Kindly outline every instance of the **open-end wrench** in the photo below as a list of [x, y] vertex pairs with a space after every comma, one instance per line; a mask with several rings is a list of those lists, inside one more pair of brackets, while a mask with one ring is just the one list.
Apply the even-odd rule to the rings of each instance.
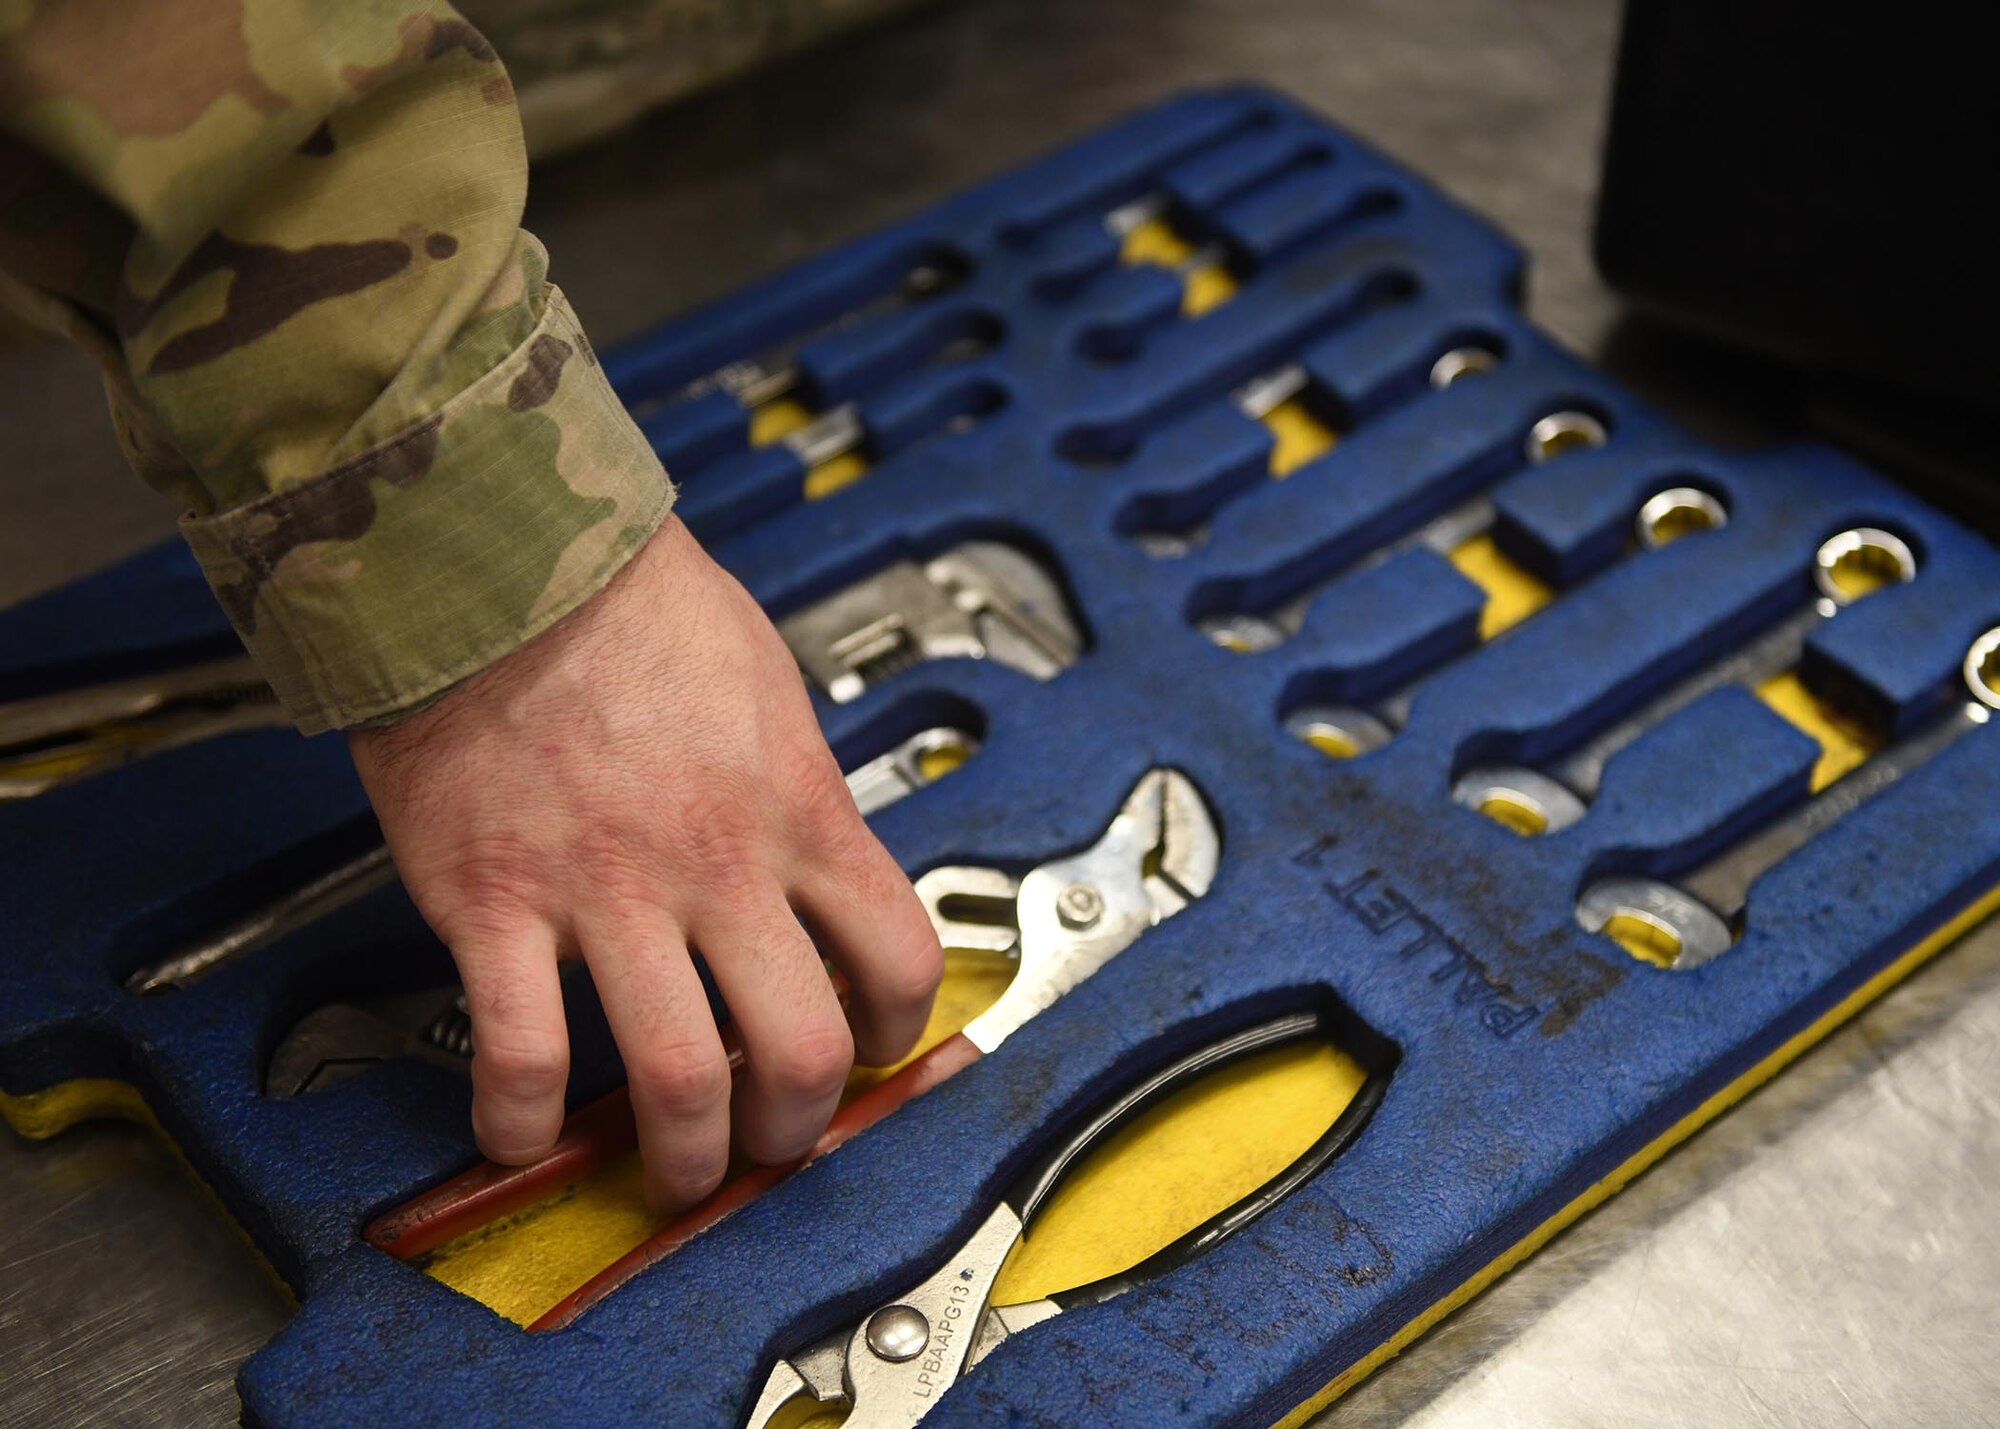
[[[1534, 615], [1559, 596], [1500, 554], [1489, 532], [1495, 513], [1490, 501], [1482, 495], [1451, 509], [1406, 539], [1365, 559], [1360, 565], [1372, 565], [1402, 551], [1422, 545], [1448, 557], [1456, 567], [1489, 593], [1478, 632], [1481, 645]], [[1418, 672], [1397, 687], [1367, 703], [1308, 705], [1293, 711], [1284, 721], [1287, 731], [1333, 758], [1353, 758], [1384, 747], [1404, 727], [1417, 694], [1448, 662]], [[1726, 525], [1726, 512], [1712, 496], [1694, 487], [1677, 487], [1655, 494], [1642, 509], [1655, 512], [1665, 507], [1674, 511], [1675, 537]], [[1294, 601], [1288, 631], [1304, 618], [1304, 604]], [[1648, 551], [1665, 540], [1640, 540], [1639, 549]]]
[[1829, 826], [1932, 759], [1966, 733], [1988, 722], [2000, 707], [2000, 626], [1983, 633], [1968, 651], [1962, 669], [1967, 695], [1912, 733], [1886, 747], [1814, 795], [1676, 880], [1628, 875], [1603, 876], [1590, 884], [1577, 901], [1576, 918], [1587, 931], [1607, 933], [1636, 955], [1678, 970], [1695, 968], [1725, 952], [1741, 934], [1751, 891], [1756, 881]]
[[1678, 711], [1724, 685], [1741, 684], [1755, 688], [1797, 666], [1806, 639], [1817, 626], [1872, 589], [1843, 582], [1840, 572], [1863, 552], [1874, 553], [1864, 558], [1882, 567], [1884, 584], [1911, 581], [1917, 570], [1915, 555], [1898, 536], [1873, 528], [1857, 528], [1828, 539], [1815, 553], [1813, 571], [1817, 593], [1804, 605], [1738, 649], [1677, 682], [1629, 716], [1572, 749], [1544, 769], [1523, 765], [1488, 764], [1470, 768], [1454, 781], [1453, 796], [1459, 804], [1485, 813], [1517, 832], [1530, 835], [1557, 832], [1580, 821], [1597, 794], [1605, 766], [1611, 756]]

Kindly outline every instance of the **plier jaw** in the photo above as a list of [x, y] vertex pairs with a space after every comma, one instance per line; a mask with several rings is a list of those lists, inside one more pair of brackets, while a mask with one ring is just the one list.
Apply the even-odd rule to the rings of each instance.
[[1168, 1098], [1226, 1065], [1283, 1045], [1331, 1036], [1332, 1028], [1324, 1013], [1308, 1011], [1286, 1014], [1216, 1039], [1134, 1083], [1080, 1119], [1029, 1159], [976, 1229], [922, 1282], [848, 1326], [777, 1362], [767, 1376], [748, 1421], [748, 1429], [791, 1429], [813, 1411], [846, 1408], [845, 1429], [911, 1429], [955, 1383], [1011, 1336], [1070, 1309], [1102, 1303], [1179, 1267], [1242, 1229], [1326, 1167], [1360, 1134], [1386, 1089], [1387, 1071], [1374, 1071], [1320, 1138], [1265, 1184], [1132, 1267], [1044, 1299], [994, 1306], [992, 1296], [1008, 1257], [1066, 1178], [1124, 1129]]
[[945, 946], [995, 952], [1019, 951], [1019, 967], [1005, 994], [963, 1030], [981, 1052], [990, 1052], [1024, 1022], [1054, 1002], [1153, 927], [1207, 893], [1220, 859], [1219, 831], [1197, 787], [1178, 769], [1152, 769], [1133, 787], [1103, 835], [1088, 850], [1035, 867], [1017, 881], [998, 870], [974, 866], [935, 869], [916, 882]]

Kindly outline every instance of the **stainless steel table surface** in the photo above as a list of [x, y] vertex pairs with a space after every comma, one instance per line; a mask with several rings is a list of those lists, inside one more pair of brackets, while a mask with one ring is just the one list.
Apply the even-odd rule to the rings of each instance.
[[[1543, 323], [1685, 417], [1720, 432], [1758, 431], [1733, 410], [1757, 375], [1731, 362], [1653, 362], [1588, 266], [1587, 235], [1617, 7], [1587, 0], [960, 0], [671, 113], [537, 174], [530, 222], [600, 345], [888, 219], [1188, 84], [1247, 78], [1283, 87], [1428, 173], [1519, 236], [1534, 256], [1531, 309]], [[2000, 927], [1990, 927], [1932, 965], [1339, 1403], [1325, 1421], [1340, 1426], [1974, 1425], [2000, 1422], [2000, 1247], [1992, 1187], [2000, 1175]], [[166, 1153], [129, 1127], [86, 1127], [33, 1146], [0, 1133], [0, 1424], [215, 1424], [235, 1419], [234, 1367], [284, 1322], [285, 1304]], [[74, 577], [172, 531], [171, 513], [122, 470], [86, 365], [50, 346], [0, 347], [0, 426], [8, 458], [0, 530], [0, 601]]]

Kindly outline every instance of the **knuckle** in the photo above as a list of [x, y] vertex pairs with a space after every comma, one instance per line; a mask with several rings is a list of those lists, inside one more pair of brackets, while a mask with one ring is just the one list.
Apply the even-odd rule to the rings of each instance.
[[828, 751], [807, 747], [786, 756], [781, 772], [784, 788], [790, 792], [794, 818], [816, 829], [839, 829], [851, 823], [859, 827], [860, 821], [852, 793]]
[[589, 881], [612, 904], [649, 904], [657, 900], [661, 874], [656, 841], [645, 831], [627, 823], [600, 822], [578, 837], [573, 856]]
[[851, 1034], [843, 1020], [831, 1019], [798, 1030], [781, 1049], [767, 1059], [766, 1076], [772, 1092], [784, 1100], [817, 1101], [839, 1092], [853, 1064], [854, 1048]]
[[551, 1038], [496, 1035], [481, 1037], [475, 1026], [474, 1066], [483, 1074], [481, 1080], [502, 1093], [519, 1099], [536, 1099], [561, 1094], [567, 1083], [568, 1059], [565, 1047]]
[[503, 835], [491, 835], [470, 841], [447, 860], [415, 871], [408, 881], [412, 895], [448, 943], [502, 932], [529, 908], [529, 892], [549, 863], [541, 850], [526, 840]]
[[903, 948], [888, 960], [883, 973], [884, 995], [898, 1006], [910, 1008], [927, 1007], [933, 1002], [944, 976], [944, 957], [937, 938], [926, 928], [922, 937], [910, 937]]
[[628, 1060], [628, 1075], [633, 1086], [650, 1104], [667, 1117], [678, 1120], [690, 1120], [703, 1117], [729, 1098], [731, 1081], [729, 1066], [719, 1049], [709, 1049], [686, 1044], [671, 1044], [646, 1050]]
[[689, 791], [679, 810], [680, 835], [677, 841], [679, 857], [704, 884], [726, 888], [737, 886], [757, 864], [758, 844], [753, 798], [731, 781], [716, 779], [699, 789]]

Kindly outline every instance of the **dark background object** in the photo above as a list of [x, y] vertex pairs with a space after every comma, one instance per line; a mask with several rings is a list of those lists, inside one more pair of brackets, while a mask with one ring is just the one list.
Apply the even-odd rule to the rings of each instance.
[[1605, 278], [1645, 312], [1798, 367], [1789, 395], [1825, 430], [1989, 529], [2000, 527], [2000, 445], [1990, 428], [2000, 384], [2000, 271], [1993, 236], [1993, 175], [2000, 170], [2000, 87], [1992, 82], [1985, 38], [1991, 21], [1979, 7], [1926, 6], [1845, 12], [1800, 3], [1734, 4], [1724, 0], [1627, 0], [1596, 227], [1596, 260]]

